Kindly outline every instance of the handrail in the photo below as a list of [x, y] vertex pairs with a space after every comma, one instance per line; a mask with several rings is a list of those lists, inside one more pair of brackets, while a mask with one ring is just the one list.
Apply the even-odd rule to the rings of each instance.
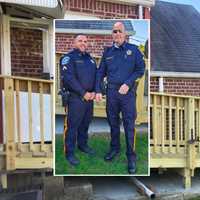
[[191, 98], [200, 99], [200, 97], [196, 96], [184, 95], [175, 94], [167, 93], [162, 92], [164, 93], [160, 92], [150, 92], [150, 95], [157, 95], [162, 96], [175, 97], [188, 98], [186, 99]]
[[28, 77], [15, 76], [1, 75], [0, 74], [0, 78], [9, 78], [13, 79], [22, 80], [29, 81], [27, 80], [37, 82], [49, 83], [53, 83], [53, 80], [40, 79]]
[[[6, 138], [5, 142], [6, 150], [6, 170], [12, 170], [18, 168], [25, 168], [30, 166], [30, 162], [27, 157], [35, 158], [36, 166], [49, 167], [51, 166], [50, 161], [52, 157], [53, 131], [53, 100], [54, 96], [53, 91], [53, 80], [48, 80], [28, 78], [13, 76], [5, 76], [1, 75], [0, 79], [3, 79], [4, 87], [2, 88], [3, 92], [2, 99], [4, 103], [4, 111], [5, 132]], [[46, 164], [45, 160], [40, 159], [45, 157], [50, 159]], [[20, 160], [24, 157], [24, 161]], [[44, 112], [47, 111], [48, 113]]]

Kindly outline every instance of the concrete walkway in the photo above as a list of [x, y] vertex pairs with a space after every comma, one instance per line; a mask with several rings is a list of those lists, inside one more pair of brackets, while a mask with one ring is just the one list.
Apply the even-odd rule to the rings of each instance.
[[[89, 127], [89, 134], [104, 133], [110, 133], [110, 128], [106, 119], [104, 118], [94, 118], [91, 123]], [[64, 117], [62, 116], [56, 116], [56, 134], [61, 134], [63, 133], [63, 129]], [[138, 132], [141, 133], [147, 133], [147, 124], [143, 124], [139, 126], [136, 126]], [[124, 131], [123, 127], [122, 122], [120, 128], [123, 133]]]
[[[156, 172], [151, 173], [151, 177], [137, 177], [141, 182], [147, 186], [151, 186], [155, 193], [157, 198], [155, 199], [172, 200], [176, 199], [181, 200], [186, 199], [190, 199], [198, 196], [200, 200], [200, 174], [198, 171], [192, 181], [192, 188], [188, 189], [184, 189], [182, 183], [182, 177], [177, 174], [172, 172], [173, 171], [168, 171], [161, 175]], [[136, 200], [149, 199], [138, 192], [136, 187], [131, 180], [130, 177], [96, 177], [94, 178], [90, 178], [90, 180], [93, 185], [93, 189], [94, 195], [96, 200]]]

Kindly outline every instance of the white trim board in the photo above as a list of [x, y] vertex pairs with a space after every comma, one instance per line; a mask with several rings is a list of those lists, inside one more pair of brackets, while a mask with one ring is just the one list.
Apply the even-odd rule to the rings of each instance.
[[52, 1], [46, 0], [41, 0], [43, 1], [39, 0], [0, 0], [0, 2], [11, 3], [18, 4], [22, 5], [20, 4], [26, 5], [33, 6], [48, 7], [53, 8], [57, 6], [58, 4], [57, 0], [50, 0]]
[[131, 5], [135, 4], [139, 5], [137, 4], [149, 7], [151, 7], [155, 5], [155, 0], [102, 0], [100, 1], [110, 2], [123, 4], [127, 4]]
[[1, 29], [0, 27], [1, 35], [1, 48], [1, 74], [4, 75], [11, 75], [11, 55], [10, 32], [10, 17], [5, 15], [1, 15], [0, 23]]
[[151, 71], [150, 74], [151, 77], [168, 77], [183, 78], [200, 78], [200, 73], [186, 72], [172, 72], [156, 71]]

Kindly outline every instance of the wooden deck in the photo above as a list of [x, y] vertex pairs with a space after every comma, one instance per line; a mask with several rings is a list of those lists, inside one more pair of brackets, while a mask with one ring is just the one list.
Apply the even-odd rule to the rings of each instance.
[[0, 76], [0, 79], [3, 84], [2, 90], [3, 108], [3, 123], [4, 127], [3, 134], [3, 144], [0, 144], [0, 176], [6, 188], [6, 172], [22, 169], [32, 169], [53, 168], [53, 140], [54, 126], [53, 103], [53, 81], [48, 80], [36, 79], [8, 76]]
[[200, 167], [200, 144], [199, 140], [200, 136], [200, 97], [194, 97], [174, 95], [154, 93], [151, 93], [150, 110], [150, 130], [151, 160], [150, 164], [151, 168], [165, 169], [166, 168], [176, 168], [180, 174], [184, 176], [184, 183], [185, 187], [191, 187], [191, 178], [194, 174], [194, 170]]

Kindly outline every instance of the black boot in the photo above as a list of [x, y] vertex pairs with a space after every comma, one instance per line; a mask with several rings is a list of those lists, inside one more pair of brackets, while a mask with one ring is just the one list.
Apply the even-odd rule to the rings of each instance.
[[88, 146], [83, 146], [85, 147], [78, 146], [78, 149], [83, 152], [89, 155], [95, 155], [95, 151], [91, 148]]
[[80, 162], [74, 155], [67, 155], [66, 158], [71, 165], [74, 166], [78, 165]]
[[106, 161], [110, 161], [114, 159], [115, 157], [119, 155], [119, 151], [116, 150], [112, 150], [110, 151], [105, 155], [104, 160]]
[[130, 160], [128, 162], [128, 173], [131, 174], [135, 174], [136, 170], [136, 161]]

